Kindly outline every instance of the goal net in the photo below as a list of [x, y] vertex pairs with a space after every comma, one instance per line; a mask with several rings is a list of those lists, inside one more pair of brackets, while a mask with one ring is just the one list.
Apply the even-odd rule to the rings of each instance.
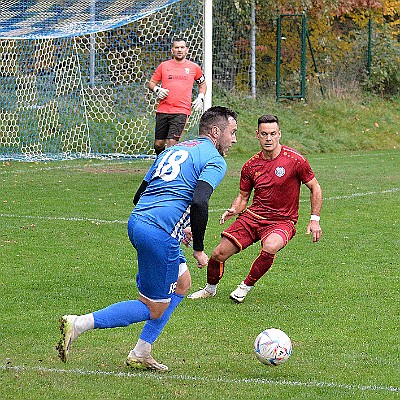
[[[22, 1], [4, 0], [0, 15], [0, 160], [42, 161], [89, 157], [94, 158], [110, 157], [133, 158], [153, 155], [153, 149], [156, 97], [145, 85], [159, 63], [171, 57], [171, 44], [173, 36], [181, 36], [187, 40], [189, 51], [188, 58], [203, 66], [203, 0], [26, 0]], [[197, 134], [197, 124], [200, 114], [195, 112], [189, 120], [183, 137], [192, 137]]]

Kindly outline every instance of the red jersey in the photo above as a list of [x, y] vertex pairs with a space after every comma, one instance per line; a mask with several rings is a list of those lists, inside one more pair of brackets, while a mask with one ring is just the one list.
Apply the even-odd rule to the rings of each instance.
[[194, 81], [199, 79], [203, 74], [202, 70], [198, 64], [188, 60], [182, 63], [179, 63], [172, 59], [163, 62], [157, 67], [152, 77], [153, 80], [157, 82], [161, 82], [162, 87], [168, 89], [169, 93], [167, 97], [159, 101], [157, 112], [172, 114], [182, 114], [191, 115], [191, 111], [192, 93]]
[[300, 188], [301, 183], [306, 183], [314, 178], [314, 174], [307, 160], [300, 154], [296, 151], [286, 146], [282, 146], [280, 154], [275, 158], [271, 160], [266, 160], [263, 156], [261, 151], [256, 154], [243, 165], [241, 173], [240, 184], [240, 189], [248, 192], [254, 190], [253, 201], [248, 210], [260, 217], [274, 221], [291, 219], [295, 224], [298, 219]]

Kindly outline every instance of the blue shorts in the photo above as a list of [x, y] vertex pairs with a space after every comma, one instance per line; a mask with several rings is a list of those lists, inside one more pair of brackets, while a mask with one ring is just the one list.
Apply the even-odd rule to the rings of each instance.
[[167, 232], [154, 225], [148, 223], [145, 218], [132, 213], [128, 222], [128, 235], [132, 244], [137, 251], [138, 261], [138, 272], [136, 278], [137, 286], [140, 294], [149, 299], [158, 302], [168, 302], [171, 298], [175, 290], [177, 282], [180, 264], [186, 261], [184, 257], [178, 241], [170, 236]]

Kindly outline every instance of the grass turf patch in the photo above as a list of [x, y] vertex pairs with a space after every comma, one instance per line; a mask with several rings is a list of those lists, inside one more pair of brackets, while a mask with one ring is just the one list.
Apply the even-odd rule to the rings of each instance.
[[[301, 399], [389, 399], [398, 397], [399, 346], [398, 337], [399, 315], [398, 303], [399, 239], [399, 155], [395, 150], [337, 154], [315, 154], [308, 157], [325, 193], [322, 216], [323, 240], [315, 245], [305, 233], [309, 213], [308, 190], [302, 190], [297, 234], [279, 254], [273, 267], [249, 294], [244, 304], [233, 304], [228, 295], [244, 277], [260, 249], [258, 243], [229, 259], [216, 298], [196, 301], [185, 300], [176, 311], [154, 347], [154, 357], [172, 370], [167, 375], [130, 371], [124, 364], [126, 356], [136, 341], [143, 323], [120, 329], [92, 331], [83, 335], [74, 344], [69, 362], [65, 365], [58, 360], [55, 346], [59, 338], [58, 318], [65, 313], [85, 313], [137, 295], [135, 284], [136, 255], [129, 242], [126, 231], [126, 222], [132, 208], [132, 197], [150, 163], [143, 161], [122, 163], [94, 161], [55, 162], [48, 164], [5, 163], [0, 169], [1, 189], [0, 286], [3, 300], [0, 305], [0, 371], [3, 396], [16, 399], [117, 398], [203, 399], [205, 395], [218, 399], [244, 398]], [[209, 222], [206, 235], [206, 251], [210, 254], [220, 238], [219, 216], [237, 194], [241, 158], [228, 158], [228, 174], [211, 198]], [[282, 328], [291, 338], [295, 347], [289, 361], [280, 367], [268, 368], [257, 361], [252, 350], [254, 338], [266, 327]], [[206, 270], [198, 270], [189, 249], [185, 249], [192, 275], [193, 291], [205, 284]]]

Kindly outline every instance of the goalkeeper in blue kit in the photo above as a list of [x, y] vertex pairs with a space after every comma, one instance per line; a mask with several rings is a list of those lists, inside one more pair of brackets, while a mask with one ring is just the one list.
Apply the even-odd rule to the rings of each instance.
[[61, 338], [56, 348], [62, 361], [66, 362], [71, 345], [80, 334], [88, 330], [129, 326], [134, 323], [146, 321], [136, 346], [129, 352], [126, 362], [128, 366], [150, 369], [163, 372], [168, 370], [167, 366], [157, 362], [151, 355], [152, 345], [159, 335], [175, 309], [183, 299], [191, 286], [191, 278], [179, 243], [192, 238], [193, 254], [199, 268], [208, 264], [208, 258], [204, 251], [203, 241], [208, 219], [208, 204], [210, 196], [225, 175], [226, 165], [224, 158], [232, 144], [236, 142], [237, 114], [226, 107], [216, 106], [208, 109], [202, 116], [199, 123], [199, 135], [197, 139], [181, 142], [165, 150], [158, 156], [146, 175], [134, 198], [135, 207], [128, 221], [128, 233], [130, 241], [137, 252], [138, 266], [136, 281], [139, 293], [137, 300], [128, 300], [119, 302], [92, 313], [81, 315], [64, 315], [60, 321]]

